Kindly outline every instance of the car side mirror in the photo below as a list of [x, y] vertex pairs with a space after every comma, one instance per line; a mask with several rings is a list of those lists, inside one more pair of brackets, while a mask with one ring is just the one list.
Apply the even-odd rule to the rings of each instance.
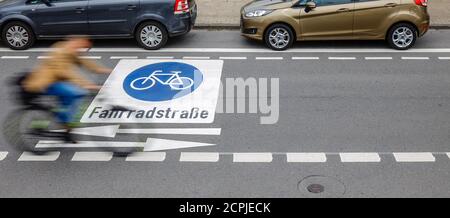
[[308, 12], [312, 11], [313, 10], [317, 7], [316, 3], [312, 1], [310, 1], [306, 3], [305, 7], [305, 11]]
[[52, 5], [50, 0], [41, 0], [46, 6], [51, 7]]

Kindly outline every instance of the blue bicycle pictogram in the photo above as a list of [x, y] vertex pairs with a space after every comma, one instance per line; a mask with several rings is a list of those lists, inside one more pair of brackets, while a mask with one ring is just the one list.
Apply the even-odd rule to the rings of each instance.
[[163, 62], [160, 63], [148, 65], [131, 72], [125, 79], [123, 83], [123, 88], [128, 95], [136, 99], [146, 101], [167, 101], [185, 96], [195, 91], [203, 82], [203, 75], [201, 71], [192, 65], [176, 62]]

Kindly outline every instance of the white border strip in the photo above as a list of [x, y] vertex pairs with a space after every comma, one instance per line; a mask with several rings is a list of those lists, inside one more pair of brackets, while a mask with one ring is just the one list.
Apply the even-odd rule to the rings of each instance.
[[281, 57], [256, 57], [255, 60], [282, 60], [285, 58]]
[[1, 59], [28, 59], [31, 57], [27, 56], [2, 56]]
[[376, 163], [381, 162], [381, 158], [379, 154], [377, 153], [340, 153], [341, 162], [346, 163]]
[[196, 56], [187, 56], [183, 57], [183, 59], [188, 60], [209, 60], [212, 58], [210, 57], [200, 56], [194, 57]]
[[173, 59], [176, 57], [170, 56], [147, 56], [146, 59]]
[[405, 60], [430, 60], [430, 58], [428, 57], [403, 57], [400, 59]]
[[71, 161], [78, 162], [106, 162], [112, 160], [113, 156], [113, 153], [111, 152], [76, 152], [72, 158]]
[[365, 60], [393, 60], [393, 57], [365, 57]]
[[59, 158], [60, 154], [60, 152], [50, 152], [45, 154], [39, 155], [34, 154], [29, 152], [23, 152], [21, 156], [19, 157], [18, 161], [21, 162], [51, 162], [55, 161]]
[[126, 161], [131, 162], [161, 162], [165, 161], [166, 157], [166, 153], [164, 152], [137, 152], [127, 156]]
[[203, 152], [199, 153], [193, 152], [182, 152], [180, 156], [180, 162], [218, 162], [220, 158], [220, 154], [218, 153], [213, 153]]
[[446, 153], [449, 158], [450, 158], [450, 152], [449, 152], [447, 153]]
[[270, 163], [273, 161], [273, 157], [272, 153], [234, 153], [233, 156], [233, 162], [238, 163]]
[[[162, 53], [167, 53], [171, 52], [176, 53], [203, 53], [207, 52], [214, 53], [450, 53], [450, 48], [418, 48], [406, 50], [384, 49], [338, 49], [334, 48], [312, 49], [291, 49], [284, 51], [275, 51], [270, 49], [258, 48], [254, 49], [250, 48], [164, 48], [160, 50], [155, 51], [151, 51], [139, 48], [93, 48], [88, 51], [91, 52], [129, 52]], [[3, 51], [12, 51], [7, 49]]]
[[320, 57], [292, 57], [292, 60], [320, 60]]
[[2, 161], [7, 157], [8, 153], [9, 152], [0, 152], [0, 161]]
[[290, 163], [323, 163], [327, 162], [327, 157], [325, 153], [287, 153], [287, 162]]
[[219, 59], [224, 60], [247, 60], [247, 57], [219, 57]]
[[111, 60], [115, 60], [130, 59], [137, 59], [140, 57], [136, 56], [111, 56], [110, 58]]
[[394, 156], [397, 162], [435, 162], [436, 160], [436, 159], [432, 153], [428, 152], [422, 152], [420, 153], [393, 153]]
[[93, 60], [91, 59], [95, 60], [99, 60], [102, 59], [102, 56], [82, 56], [79, 58], [84, 59]]
[[450, 60], [450, 57], [439, 57], [439, 60]]
[[355, 60], [358, 58], [354, 57], [328, 57], [329, 60]]

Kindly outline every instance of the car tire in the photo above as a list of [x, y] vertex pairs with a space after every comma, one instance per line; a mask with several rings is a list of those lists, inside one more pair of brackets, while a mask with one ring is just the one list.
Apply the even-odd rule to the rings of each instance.
[[274, 24], [268, 28], [265, 34], [265, 41], [267, 46], [272, 49], [278, 51], [282, 51], [292, 47], [293, 44], [295, 39], [294, 34], [292, 30], [289, 26], [282, 24]]
[[149, 50], [157, 50], [163, 47], [167, 43], [168, 39], [169, 38], [168, 33], [165, 27], [159, 23], [155, 22], [146, 22], [142, 24], [138, 27], [138, 28], [135, 35], [137, 41], [142, 48]]
[[24, 50], [28, 49], [34, 45], [36, 39], [33, 31], [31, 27], [28, 25], [22, 22], [11, 22], [7, 24], [6, 24], [2, 31], [2, 33], [1, 37], [4, 43], [10, 48], [14, 50]]
[[387, 36], [387, 40], [390, 47], [394, 49], [401, 50], [407, 50], [414, 46], [415, 43], [418, 37], [418, 33], [416, 28], [412, 25], [407, 23], [401, 23], [393, 26], [389, 31]]

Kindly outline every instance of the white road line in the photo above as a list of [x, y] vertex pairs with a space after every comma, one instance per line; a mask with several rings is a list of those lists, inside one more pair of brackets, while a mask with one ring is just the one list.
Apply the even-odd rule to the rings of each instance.
[[82, 56], [79, 58], [84, 59], [91, 59], [98, 60], [102, 59], [102, 56]]
[[[35, 52], [50, 52], [56, 50], [53, 48], [33, 48], [26, 50], [13, 50], [6, 48], [0, 48], [0, 52], [11, 52], [18, 53]], [[87, 49], [79, 49], [80, 52], [86, 52], [89, 50]]]
[[127, 156], [126, 161], [131, 162], [163, 162], [166, 158], [166, 153], [164, 152], [136, 152], [138, 153], [134, 153]]
[[238, 163], [270, 163], [274, 160], [273, 159], [272, 153], [234, 153], [233, 156], [233, 162]]
[[292, 60], [320, 60], [320, 58], [318, 57], [292, 57]]
[[208, 60], [212, 58], [208, 57], [200, 57], [186, 56], [187, 57], [183, 57], [183, 59], [192, 60]]
[[356, 60], [356, 57], [330, 57], [327, 59], [332, 60]]
[[48, 59], [51, 57], [47, 56], [38, 56], [37, 59]]
[[393, 60], [393, 57], [365, 57], [365, 60]]
[[50, 152], [45, 154], [39, 155], [32, 153], [28, 152], [25, 152], [19, 157], [18, 161], [21, 162], [29, 162], [27, 161], [34, 162], [50, 162], [55, 161], [59, 158], [60, 154], [60, 152]]
[[29, 56], [2, 56], [1, 59], [29, 59]]
[[341, 162], [346, 163], [370, 163], [377, 162], [375, 163], [381, 162], [381, 159], [379, 154], [377, 153], [340, 153]]
[[113, 153], [111, 152], [76, 152], [72, 158], [71, 162], [72, 161], [79, 162], [105, 162], [110, 161], [113, 157]]
[[2, 161], [7, 157], [8, 153], [9, 152], [0, 152], [0, 161]]
[[450, 152], [448, 152], [447, 155], [450, 159]]
[[219, 57], [219, 59], [224, 60], [247, 60], [247, 57]]
[[450, 57], [439, 57], [440, 60], [450, 60]]
[[111, 56], [110, 59], [113, 60], [128, 59], [138, 59], [138, 57], [136, 56]]
[[432, 153], [426, 152], [422, 152], [424, 153], [393, 153], [394, 156], [397, 162], [435, 162], [436, 160]]
[[257, 57], [254, 59], [259, 60], [282, 60], [285, 58], [281, 57]]
[[180, 135], [220, 135], [221, 133], [221, 128], [187, 128], [183, 129], [171, 128], [162, 128], [160, 129], [119, 129], [118, 128], [117, 133], [126, 134], [161, 134]]
[[287, 153], [287, 162], [292, 163], [323, 163], [327, 162], [327, 157], [325, 153]]
[[268, 49], [262, 48], [250, 49], [252, 48], [164, 48], [160, 50], [154, 51], [149, 51], [144, 49], [138, 48], [93, 48], [88, 51], [91, 52], [140, 52], [147, 53], [151, 52], [160, 53], [203, 53], [207, 52], [214, 53], [450, 53], [450, 48], [419, 48], [411, 49], [404, 51], [397, 50], [393, 49], [369, 49], [371, 48], [351, 49], [327, 48], [318, 49], [314, 48], [310, 49], [301, 48], [297, 49], [291, 49], [284, 51], [276, 51]]
[[146, 57], [146, 59], [174, 59], [174, 57], [172, 56], [150, 56]]
[[431, 58], [427, 57], [403, 57], [400, 59], [405, 60], [428, 60]]
[[182, 152], [180, 156], [180, 162], [218, 162], [220, 158], [220, 157], [219, 153], [213, 153], [203, 152], [199, 153], [193, 152]]

